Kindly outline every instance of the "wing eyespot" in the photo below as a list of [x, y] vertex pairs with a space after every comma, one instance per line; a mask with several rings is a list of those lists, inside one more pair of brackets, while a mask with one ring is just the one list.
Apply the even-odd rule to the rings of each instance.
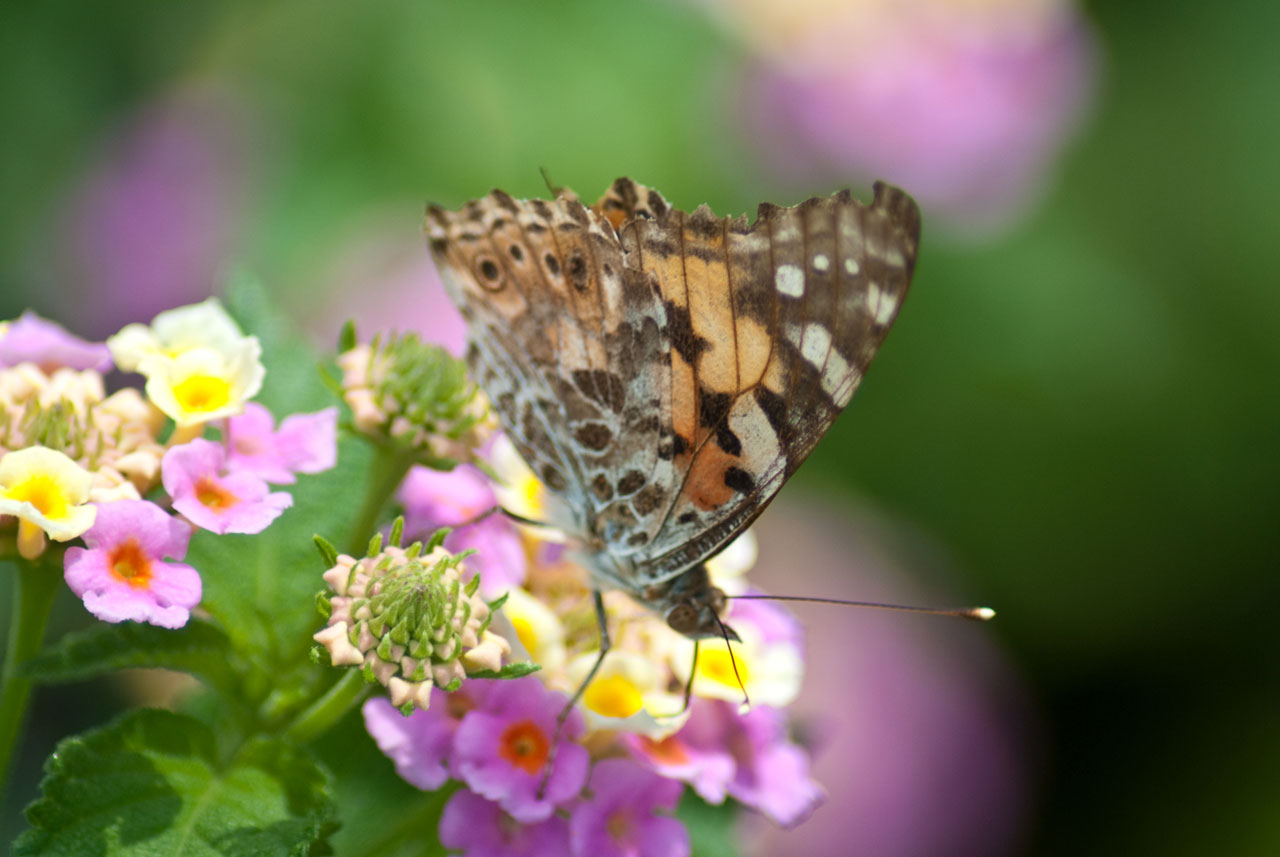
[[478, 281], [482, 288], [493, 292], [500, 291], [505, 285], [503, 272], [501, 266], [491, 257], [487, 255], [480, 255], [475, 261], [474, 268]]

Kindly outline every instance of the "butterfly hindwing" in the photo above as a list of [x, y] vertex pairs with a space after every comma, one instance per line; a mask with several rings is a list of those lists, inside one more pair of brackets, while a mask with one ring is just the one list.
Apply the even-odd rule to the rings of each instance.
[[901, 304], [909, 282], [918, 240], [919, 214], [908, 196], [885, 185], [877, 185], [875, 202], [865, 207], [846, 192], [787, 208], [763, 205], [753, 226], [744, 219], [716, 218], [705, 206], [688, 215], [674, 209], [665, 217], [626, 223], [620, 233], [629, 264], [634, 260], [661, 283], [672, 343], [672, 420], [676, 440], [677, 490], [654, 538], [632, 555], [640, 583], [662, 581], [717, 551], [755, 518], [809, 453], [849, 400]]

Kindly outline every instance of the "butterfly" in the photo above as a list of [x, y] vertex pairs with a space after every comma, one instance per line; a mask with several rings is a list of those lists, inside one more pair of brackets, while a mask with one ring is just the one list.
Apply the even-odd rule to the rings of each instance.
[[733, 633], [720, 620], [726, 595], [710, 583], [704, 563], [753, 523], [847, 405], [901, 306], [914, 268], [920, 228], [920, 212], [911, 197], [895, 187], [876, 182], [870, 205], [855, 200], [847, 190], [785, 208], [763, 202], [755, 219], [718, 217], [705, 204], [689, 214], [671, 206], [654, 190], [622, 177], [591, 207], [564, 189], [552, 199], [517, 200], [499, 189], [452, 212], [429, 205], [426, 222], [429, 245], [447, 291], [468, 324], [468, 367], [487, 393], [504, 431], [536, 474], [571, 510], [570, 533], [586, 550], [607, 649], [599, 588], [619, 588], [664, 616], [669, 626], [694, 640]]

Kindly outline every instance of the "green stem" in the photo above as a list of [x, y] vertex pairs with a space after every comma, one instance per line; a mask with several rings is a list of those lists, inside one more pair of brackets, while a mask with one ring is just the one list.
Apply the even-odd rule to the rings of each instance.
[[306, 744], [328, 730], [365, 696], [371, 686], [365, 682], [361, 670], [352, 668], [345, 671], [345, 675], [322, 697], [300, 714], [285, 730], [285, 737], [299, 744]]
[[[47, 560], [31, 562], [19, 560], [15, 563], [18, 573], [12, 605], [12, 614], [0, 688], [0, 778], [7, 774], [30, 694], [32, 681], [20, 673], [20, 667], [41, 648], [48, 618], [62, 577], [54, 563]], [[45, 557], [55, 552], [60, 558], [61, 550], [49, 550]]]
[[368, 483], [368, 489], [347, 549], [348, 554], [359, 558], [365, 554], [369, 541], [376, 529], [381, 512], [416, 460], [414, 453], [389, 447], [378, 447], [372, 466], [372, 475]]

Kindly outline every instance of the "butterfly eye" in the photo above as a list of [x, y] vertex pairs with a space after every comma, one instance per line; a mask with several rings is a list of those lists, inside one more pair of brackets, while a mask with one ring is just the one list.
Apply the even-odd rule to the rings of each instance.
[[676, 605], [669, 610], [666, 617], [669, 627], [682, 634], [687, 634], [693, 631], [697, 625], [697, 610], [687, 602], [683, 602]]
[[502, 288], [503, 273], [502, 269], [492, 257], [482, 256], [477, 259], [475, 266], [478, 275], [478, 279], [481, 286], [491, 291], [496, 291]]

